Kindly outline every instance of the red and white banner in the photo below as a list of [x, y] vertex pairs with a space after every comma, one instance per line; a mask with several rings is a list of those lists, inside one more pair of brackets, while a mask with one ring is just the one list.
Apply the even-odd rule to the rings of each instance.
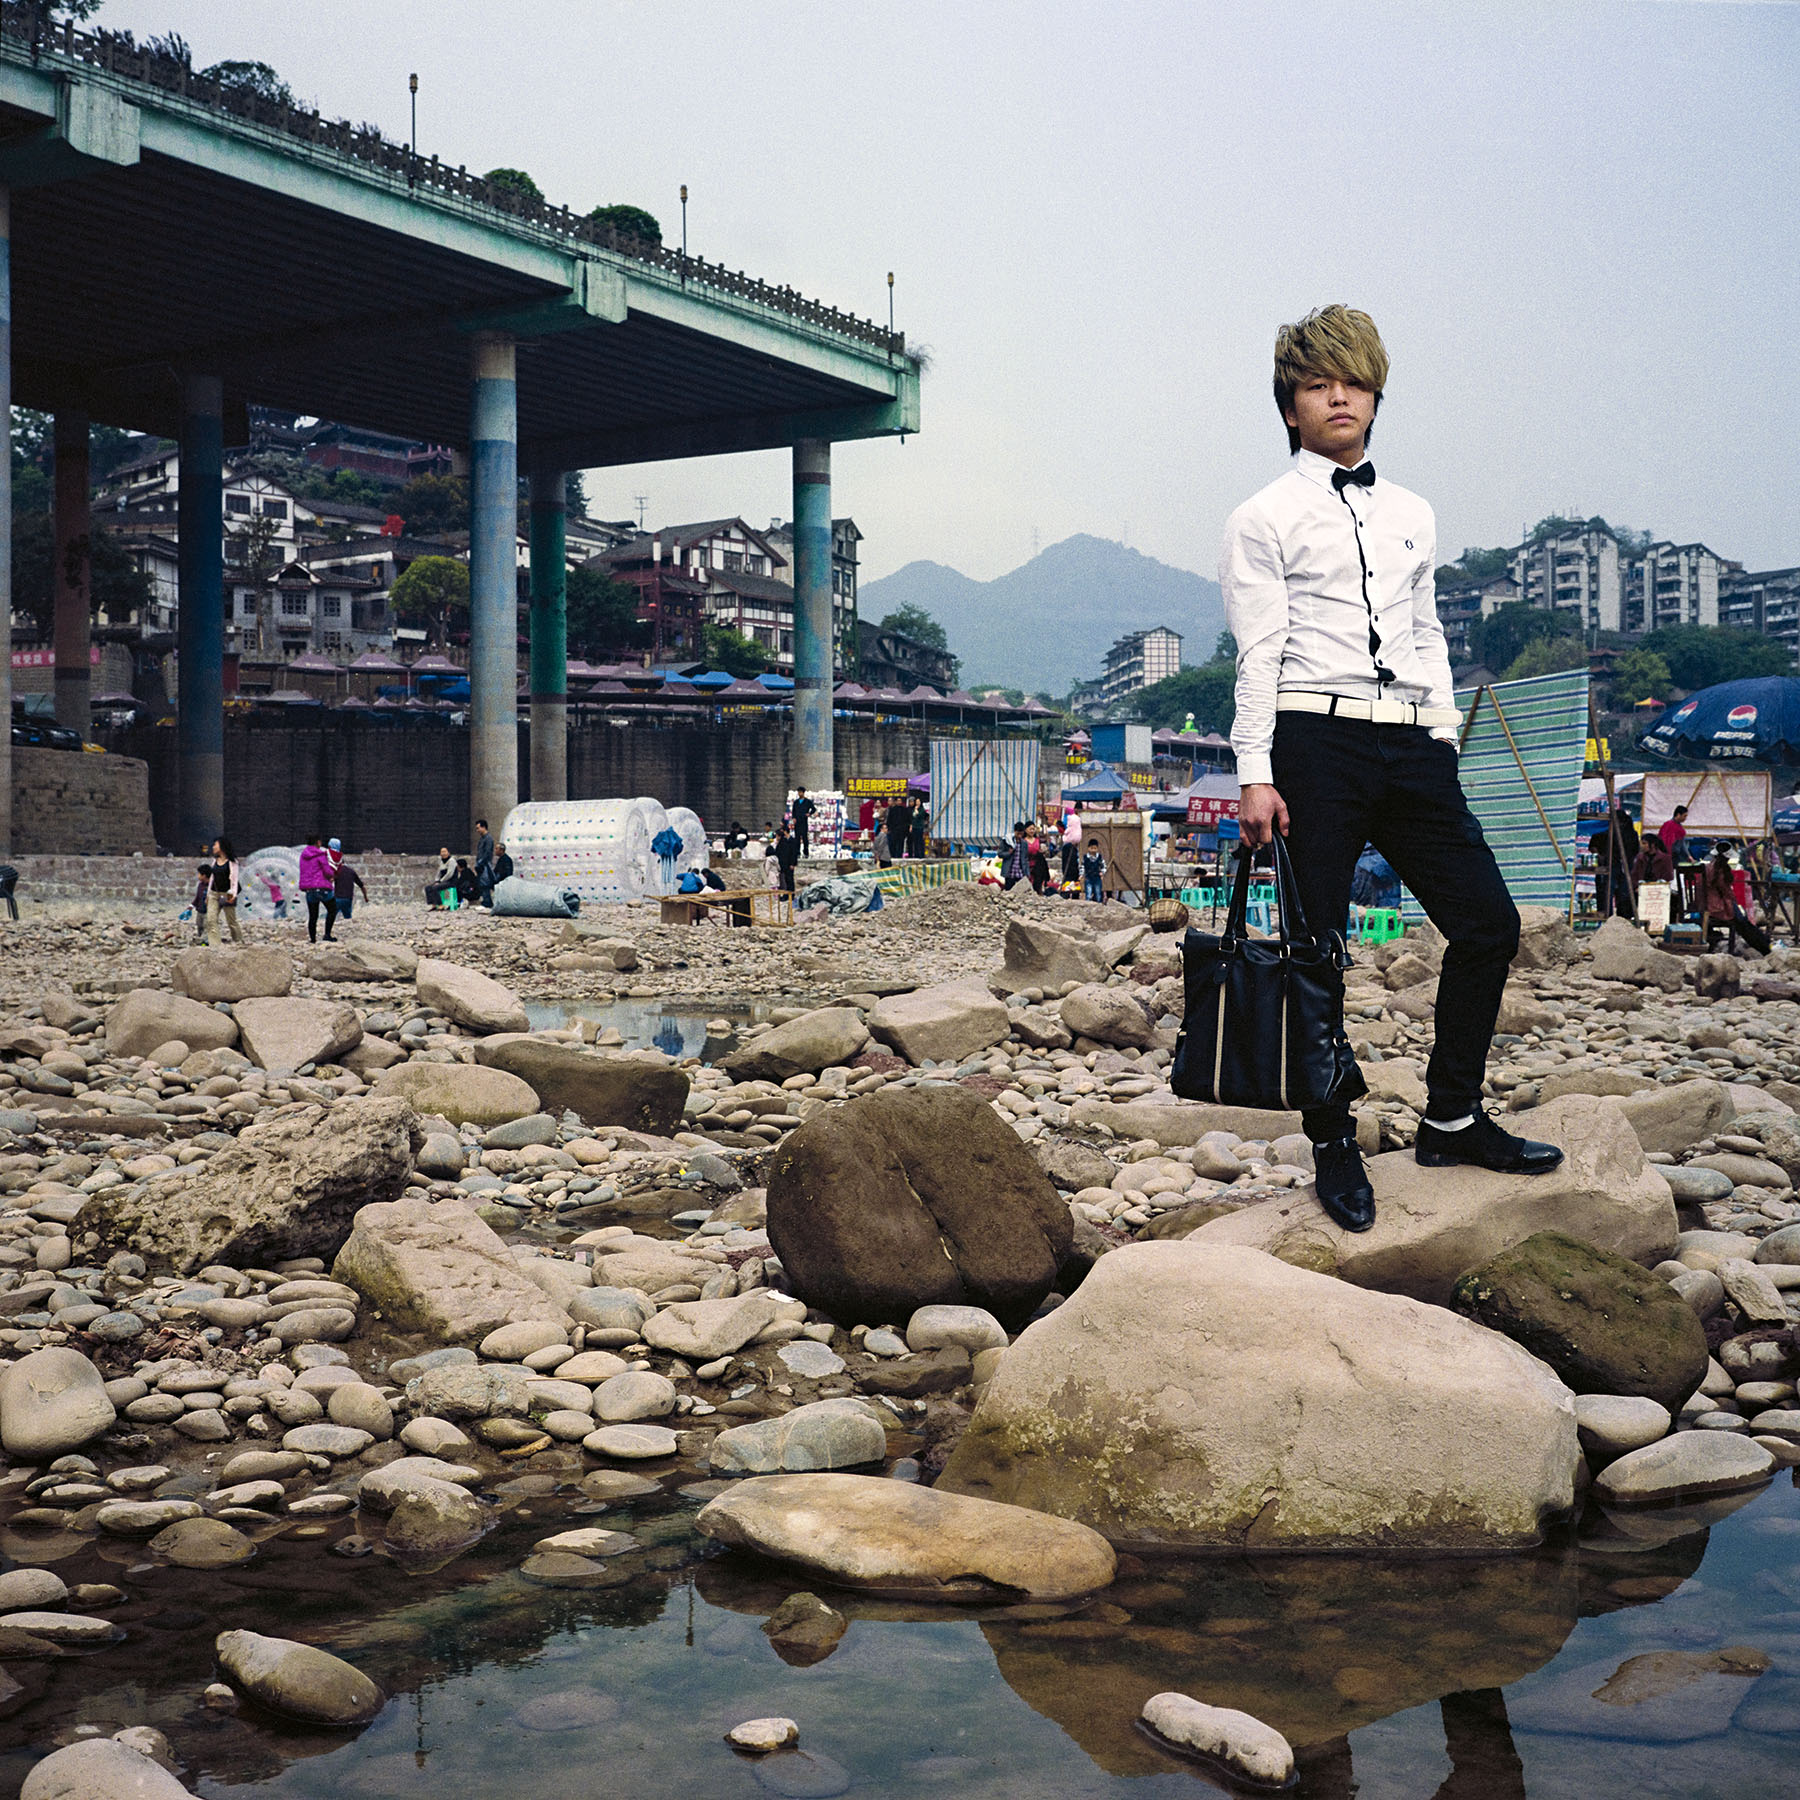
[[[11, 655], [11, 667], [15, 669], [30, 668], [54, 667], [57, 655], [53, 649], [37, 650], [12, 650]], [[100, 660], [100, 646], [92, 643], [89, 648], [89, 667], [98, 667]]]
[[1186, 822], [1191, 826], [1214, 829], [1221, 820], [1239, 818], [1239, 799], [1214, 796], [1189, 796]]

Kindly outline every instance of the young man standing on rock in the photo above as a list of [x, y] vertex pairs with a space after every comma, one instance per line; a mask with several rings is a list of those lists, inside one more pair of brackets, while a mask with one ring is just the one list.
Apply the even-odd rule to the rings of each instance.
[[[1426, 501], [1378, 477], [1364, 454], [1390, 366], [1385, 348], [1368, 314], [1331, 304], [1278, 331], [1273, 385], [1295, 466], [1236, 510], [1227, 524], [1219, 572], [1229, 628], [1238, 646], [1235, 725], [1243, 842], [1259, 847], [1278, 829], [1287, 839], [1309, 931], [1320, 937], [1344, 930], [1357, 858], [1370, 841], [1401, 876], [1448, 941], [1436, 996], [1436, 1034], [1415, 1155], [1426, 1166], [1466, 1164], [1508, 1173], [1544, 1173], [1562, 1161], [1559, 1148], [1505, 1134], [1480, 1107], [1485, 1064], [1508, 968], [1518, 945], [1519, 915], [1458, 782], [1457, 727], [1446, 647], [1434, 605], [1435, 520]], [[1374, 1225], [1375, 1199], [1355, 1138], [1350, 1103], [1367, 1091], [1354, 1071], [1329, 1101], [1302, 1114], [1314, 1151], [1318, 1200], [1340, 1227], [1360, 1232]]]

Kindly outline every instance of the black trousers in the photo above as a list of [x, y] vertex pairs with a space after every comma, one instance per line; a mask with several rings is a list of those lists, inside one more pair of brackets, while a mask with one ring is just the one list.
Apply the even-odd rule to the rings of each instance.
[[337, 914], [337, 902], [333, 891], [318, 889], [305, 889], [304, 894], [308, 918], [309, 941], [317, 941], [317, 923], [321, 905], [325, 910], [327, 938], [331, 937]]
[[[1274, 783], [1290, 811], [1289, 848], [1309, 929], [1321, 933], [1346, 927], [1353, 870], [1366, 842], [1372, 842], [1412, 891], [1447, 941], [1437, 993], [1435, 1042], [1426, 1077], [1433, 1117], [1461, 1117], [1479, 1104], [1490, 1042], [1509, 966], [1519, 942], [1520, 917], [1460, 786], [1456, 750], [1417, 726], [1386, 725], [1297, 712], [1279, 713], [1272, 749]], [[1353, 1134], [1348, 1101], [1359, 1096], [1358, 1089], [1302, 1115], [1305, 1131], [1315, 1144]]]

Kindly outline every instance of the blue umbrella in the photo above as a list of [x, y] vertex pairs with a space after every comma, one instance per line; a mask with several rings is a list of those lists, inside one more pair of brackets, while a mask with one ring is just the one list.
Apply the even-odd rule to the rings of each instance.
[[1791, 763], [1800, 761], [1800, 678], [1773, 676], [1735, 680], [1701, 690], [1664, 714], [1659, 723], [1639, 740], [1642, 748], [1660, 756], [1723, 762]]

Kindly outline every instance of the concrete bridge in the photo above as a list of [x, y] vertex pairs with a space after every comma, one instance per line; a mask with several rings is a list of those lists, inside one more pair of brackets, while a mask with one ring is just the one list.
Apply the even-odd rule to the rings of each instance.
[[[42, 29], [36, 6], [3, 0], [0, 20], [0, 422], [15, 403], [56, 415], [57, 716], [88, 730], [87, 439], [90, 420], [171, 437], [180, 442], [180, 833], [190, 849], [221, 831], [223, 735], [222, 449], [245, 439], [251, 401], [466, 448], [472, 485], [470, 810], [498, 824], [518, 797], [515, 531], [519, 475], [530, 479], [531, 797], [565, 797], [564, 474], [571, 469], [774, 448], [791, 449], [794, 475], [797, 780], [832, 785], [831, 443], [919, 429], [919, 366], [897, 333], [700, 259], [631, 238], [320, 115], [219, 88], [180, 64], [62, 24]], [[0, 443], [0, 619], [10, 618], [10, 446]], [[11, 842], [10, 732], [0, 733], [0, 852]], [[10, 658], [0, 659], [0, 702], [10, 718]]]

